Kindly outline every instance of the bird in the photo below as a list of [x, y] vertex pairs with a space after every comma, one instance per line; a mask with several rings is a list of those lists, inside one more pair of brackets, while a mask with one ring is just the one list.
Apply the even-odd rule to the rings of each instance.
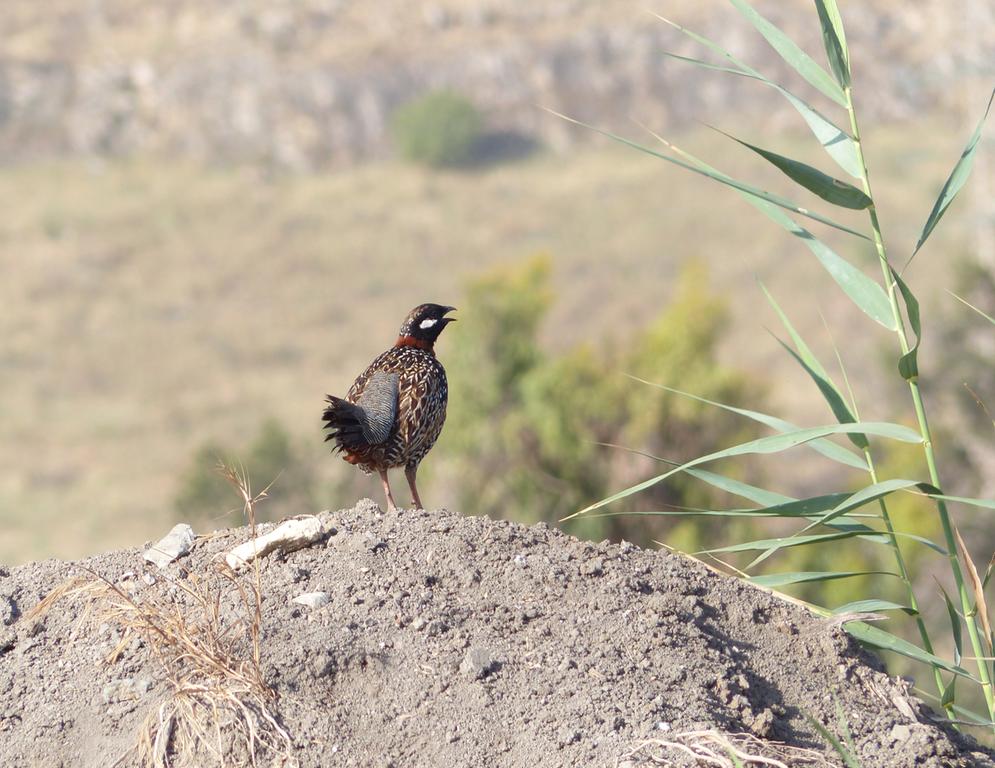
[[414, 308], [403, 321], [394, 345], [375, 358], [353, 383], [345, 398], [327, 394], [323, 418], [327, 432], [326, 441], [332, 441], [332, 453], [340, 452], [343, 459], [370, 474], [375, 471], [379, 474], [390, 512], [398, 509], [389, 484], [387, 470], [403, 466], [415, 508], [423, 508], [416, 484], [418, 466], [438, 439], [445, 421], [448, 398], [448, 384], [444, 368], [435, 355], [434, 345], [442, 331], [457, 318], [446, 317], [455, 307], [425, 302]]

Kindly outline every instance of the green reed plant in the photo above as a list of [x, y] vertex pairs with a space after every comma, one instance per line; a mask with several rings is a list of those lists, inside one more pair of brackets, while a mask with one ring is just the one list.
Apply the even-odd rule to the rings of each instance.
[[[898, 374], [908, 383], [909, 404], [918, 428], [862, 419], [848, 381], [841, 390], [769, 292], [761, 286], [792, 342], [781, 344], [811, 378], [834, 415], [836, 423], [804, 429], [768, 414], [710, 401], [705, 402], [765, 425], [775, 433], [696, 458], [616, 493], [570, 516], [587, 515], [684, 472], [749, 501], [752, 506], [734, 509], [685, 511], [680, 514], [785, 520], [797, 527], [791, 535], [739, 543], [714, 549], [710, 553], [758, 553], [746, 569], [747, 574], [777, 552], [789, 547], [841, 546], [860, 541], [888, 548], [895, 570], [870, 572], [896, 577], [903, 586], [903, 603], [870, 597], [830, 610], [813, 605], [818, 612], [844, 614], [846, 630], [859, 640], [921, 662], [930, 668], [938, 700], [951, 719], [963, 718], [995, 729], [995, 695], [993, 691], [993, 639], [984, 593], [992, 568], [980, 576], [951, 518], [950, 504], [995, 510], [995, 500], [951, 496], [944, 493], [919, 379], [918, 358], [922, 328], [918, 300], [900, 273], [924, 245], [969, 176], [992, 98], [926, 219], [917, 243], [901, 268], [897, 268], [880, 226], [851, 88], [850, 54], [836, 0], [815, 0], [829, 71], [744, 0], [730, 0], [736, 11], [760, 33], [783, 60], [827, 102], [833, 118], [736, 57], [715, 42], [666, 19], [660, 19], [717, 56], [717, 61], [667, 54], [687, 64], [754, 81], [775, 90], [791, 104], [838, 169], [837, 175], [726, 134], [777, 168], [793, 182], [832, 207], [867, 212], [866, 228], [849, 227], [822, 213], [732, 177], [658, 136], [660, 150], [593, 128], [618, 141], [731, 188], [808, 248], [840, 289], [871, 320], [893, 336]], [[721, 459], [754, 454], [777, 454], [802, 445], [866, 478], [861, 490], [831, 492], [798, 499], [695, 469]], [[952, 597], [943, 590], [954, 648], [952, 659], [937, 655], [902, 547], [925, 546], [947, 561], [953, 585]], [[938, 517], [943, 541], [933, 541], [897, 528], [888, 503], [899, 492], [927, 496]], [[806, 219], [847, 234], [873, 254], [881, 272], [879, 282], [840, 255], [799, 222]], [[877, 465], [885, 440], [915, 444], [922, 450], [923, 478], [882, 478]], [[750, 574], [749, 580], [771, 588], [867, 575], [867, 570]], [[918, 645], [851, 616], [881, 611], [905, 613], [915, 625]], [[967, 681], [981, 690], [988, 717], [971, 713], [956, 704], [957, 680]], [[698, 396], [657, 383], [664, 391], [699, 400]], [[834, 436], [846, 436], [848, 447], [829, 439]], [[970, 650], [962, 648], [965, 628]], [[838, 170], [855, 181], [838, 178]]]

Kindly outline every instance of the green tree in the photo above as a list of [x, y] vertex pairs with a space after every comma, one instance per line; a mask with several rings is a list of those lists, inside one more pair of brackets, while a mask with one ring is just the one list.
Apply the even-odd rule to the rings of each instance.
[[391, 132], [396, 148], [405, 159], [435, 168], [461, 166], [471, 161], [481, 137], [483, 121], [479, 112], [470, 100], [452, 90], [439, 90], [420, 96], [400, 107], [393, 115], [391, 121]]
[[[467, 305], [474, 308], [455, 329], [448, 362], [452, 392], [449, 422], [439, 445], [463, 512], [552, 522], [605, 495], [610, 488], [641, 472], [652, 459], [610, 445], [622, 445], [664, 456], [684, 457], [745, 433], [742, 423], [706, 412], [705, 408], [623, 376], [627, 371], [651, 381], [667, 382], [731, 401], [756, 394], [758, 388], [743, 376], [716, 363], [716, 350], [726, 323], [724, 303], [707, 291], [705, 270], [696, 264], [685, 269], [670, 305], [650, 327], [605, 350], [585, 343], [554, 357], [542, 349], [538, 340], [539, 329], [551, 303], [549, 259], [543, 256], [485, 274], [468, 285]], [[581, 518], [569, 527], [580, 535], [597, 538], [609, 536], [647, 542], [669, 526], [662, 518]], [[696, 484], [670, 484], [664, 493], [639, 499], [640, 505], [702, 504], [712, 498]]]

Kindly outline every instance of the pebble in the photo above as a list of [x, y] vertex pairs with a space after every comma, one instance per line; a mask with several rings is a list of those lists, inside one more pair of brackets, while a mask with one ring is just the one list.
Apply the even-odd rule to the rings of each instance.
[[482, 679], [498, 669], [500, 665], [491, 649], [483, 646], [474, 646], [468, 650], [460, 666], [461, 672], [475, 680]]
[[891, 743], [907, 741], [911, 735], [911, 730], [908, 725], [900, 724], [895, 724], [891, 730], [889, 735]]
[[184, 523], [180, 523], [173, 527], [169, 533], [158, 542], [145, 551], [144, 559], [162, 568], [189, 552], [193, 544], [195, 537], [192, 527]]
[[[327, 530], [316, 516], [307, 515], [283, 521], [280, 525], [265, 534], [237, 546], [228, 552], [225, 557], [230, 568], [237, 570], [246, 567], [254, 560], [276, 551], [284, 554], [303, 548], [321, 540], [326, 535]], [[263, 526], [259, 526], [256, 531], [261, 530]]]
[[580, 574], [586, 576], [599, 576], [603, 574], [604, 570], [604, 561], [600, 558], [593, 558], [595, 559], [588, 560], [581, 564], [580, 569]]
[[313, 678], [320, 679], [331, 675], [336, 671], [337, 667], [336, 661], [334, 656], [327, 652], [313, 657], [309, 661], [309, 668]]
[[19, 616], [20, 612], [13, 597], [5, 595], [0, 597], [0, 621], [4, 626], [8, 626], [14, 623]]
[[105, 704], [140, 698], [152, 688], [152, 679], [145, 677], [138, 678], [122, 678], [111, 682], [102, 687], [102, 698]]
[[317, 609], [327, 604], [330, 599], [327, 592], [320, 591], [303, 593], [292, 598], [291, 602], [306, 606], [311, 609]]

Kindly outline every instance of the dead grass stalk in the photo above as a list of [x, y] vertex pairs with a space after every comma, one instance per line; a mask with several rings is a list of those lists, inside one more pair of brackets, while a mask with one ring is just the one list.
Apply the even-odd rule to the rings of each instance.
[[[207, 756], [222, 765], [245, 764], [256, 766], [264, 754], [272, 765], [295, 765], [291, 738], [276, 716], [277, 692], [266, 683], [261, 665], [261, 581], [258, 562], [249, 580], [240, 576], [221, 559], [204, 575], [191, 574], [186, 578], [160, 577], [157, 590], [145, 589], [139, 597], [95, 573], [69, 581], [51, 592], [34, 610], [31, 618], [40, 618], [62, 599], [80, 599], [85, 605], [80, 624], [93, 614], [97, 620], [120, 627], [122, 638], [105, 660], [113, 664], [136, 636], [141, 638], [158, 665], [170, 694], [147, 715], [134, 746], [115, 765], [131, 760], [152, 768], [203, 764]], [[266, 491], [253, 495], [246, 473], [221, 464], [218, 469], [241, 495], [254, 539], [255, 535], [255, 505], [266, 496]]]
[[[801, 766], [832, 766], [820, 752], [791, 746], [778, 742], [765, 741], [747, 733], [725, 733], [712, 729], [705, 729], [672, 734], [667, 738], [661, 738], [644, 741], [620, 758], [616, 765], [641, 766], [665, 766], [686, 765], [689, 757], [693, 765], [714, 768], [748, 768], [752, 766], [763, 766], [767, 768], [795, 768]], [[679, 755], [679, 762], [674, 758]]]

